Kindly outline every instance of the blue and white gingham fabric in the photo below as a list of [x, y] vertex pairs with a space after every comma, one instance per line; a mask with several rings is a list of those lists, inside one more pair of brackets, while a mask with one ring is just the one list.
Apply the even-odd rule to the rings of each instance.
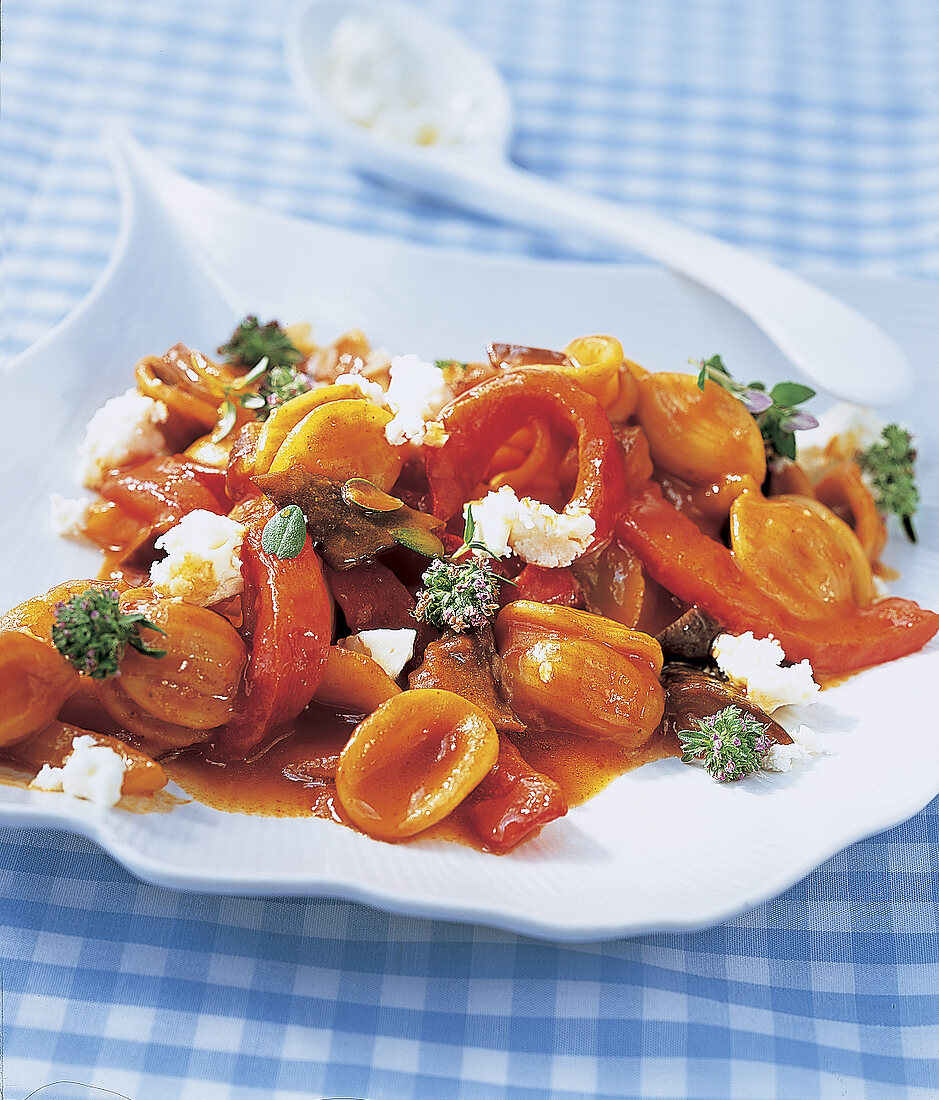
[[[0, 1097], [54, 1100], [281, 1100], [339, 1096], [378, 1100], [580, 1100], [591, 1097], [837, 1100], [939, 1097], [939, 802], [904, 825], [845, 851], [773, 902], [712, 931], [564, 948], [478, 927], [397, 917], [338, 901], [250, 900], [178, 893], [140, 884], [92, 845], [57, 833], [8, 831], [0, 835]], [[637, 201], [787, 264], [939, 277], [939, 4], [931, 0], [421, 0], [422, 7], [468, 34], [507, 76], [517, 109], [516, 160], [541, 174], [614, 199]], [[106, 261], [117, 227], [116, 192], [97, 138], [105, 121], [117, 118], [169, 164], [216, 189], [290, 213], [433, 244], [544, 257], [611, 258], [595, 247], [490, 223], [366, 181], [316, 132], [289, 85], [280, 53], [285, 0], [5, 0], [2, 11], [0, 180], [5, 232], [0, 352], [9, 357], [43, 333], [83, 296]]]

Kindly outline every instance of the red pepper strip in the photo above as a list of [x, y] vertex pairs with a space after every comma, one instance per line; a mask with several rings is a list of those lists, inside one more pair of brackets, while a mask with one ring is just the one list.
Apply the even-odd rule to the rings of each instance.
[[416, 601], [406, 587], [390, 569], [378, 562], [370, 562], [341, 572], [326, 568], [326, 578], [334, 598], [344, 614], [350, 630], [356, 633], [360, 630], [414, 628], [418, 625], [412, 614]]
[[544, 825], [566, 814], [568, 806], [560, 787], [551, 779], [533, 770], [524, 760], [510, 740], [501, 736], [498, 761], [464, 803], [470, 824], [487, 848], [497, 852], [508, 851]]
[[482, 480], [499, 445], [532, 418], [545, 418], [552, 426], [578, 439], [578, 478], [570, 503], [588, 511], [596, 525], [593, 547], [608, 540], [625, 487], [621, 449], [614, 436], [608, 419], [599, 403], [579, 385], [558, 372], [534, 367], [515, 370], [485, 381], [460, 395], [444, 410], [442, 421], [449, 438], [442, 448], [425, 448], [425, 462], [435, 515], [445, 520], [458, 513]]
[[751, 630], [758, 636], [775, 635], [792, 662], [808, 658], [816, 672], [828, 675], [844, 675], [915, 652], [939, 630], [939, 616], [909, 600], [894, 598], [880, 600], [849, 615], [807, 620], [800, 617], [755, 584], [724, 545], [704, 535], [693, 522], [665, 501], [657, 484], [648, 486], [630, 500], [616, 527], [620, 540], [636, 553], [654, 579], [679, 598], [702, 608], [735, 633]]
[[119, 506], [123, 513], [152, 526], [154, 530], [163, 531], [176, 524], [189, 512], [200, 509], [226, 515], [232, 506], [225, 493], [225, 472], [193, 462], [179, 456], [153, 456], [106, 476], [100, 488], [101, 495]]
[[273, 506], [260, 508], [245, 520], [247, 529], [241, 549], [242, 573], [246, 585], [243, 597], [244, 631], [250, 641], [249, 661], [233, 718], [215, 732], [207, 757], [216, 762], [228, 762], [245, 758], [269, 736], [295, 719], [311, 700], [323, 677], [332, 630], [332, 604], [320, 560], [307, 536], [303, 551], [295, 558], [282, 560], [261, 549], [261, 536], [264, 525], [274, 511]]
[[512, 598], [529, 600], [535, 602], [583, 609], [585, 606], [582, 588], [570, 568], [549, 568], [528, 564], [518, 575]]

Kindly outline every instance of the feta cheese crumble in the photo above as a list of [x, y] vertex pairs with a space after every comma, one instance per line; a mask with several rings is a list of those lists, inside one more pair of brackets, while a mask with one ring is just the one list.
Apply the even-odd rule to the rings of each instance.
[[204, 510], [195, 510], [188, 514], [175, 526], [155, 541], [155, 548], [166, 550], [167, 556], [151, 566], [151, 582], [155, 590], [166, 596], [181, 598], [205, 607], [236, 595], [243, 590], [240, 553], [245, 527], [232, 519]]
[[99, 487], [107, 471], [126, 465], [134, 460], [167, 453], [166, 441], [159, 427], [168, 417], [167, 406], [130, 388], [126, 393], [108, 400], [94, 415], [87, 425], [85, 436], [78, 453], [78, 473], [82, 484], [89, 488]]
[[438, 447], [443, 445], [448, 437], [436, 415], [454, 396], [452, 389], [446, 384], [439, 369], [415, 354], [392, 357], [389, 369], [390, 382], [387, 391], [379, 384], [357, 373], [346, 373], [337, 377], [335, 383], [353, 386], [361, 392], [363, 397], [380, 407], [389, 408], [394, 418], [385, 426], [385, 437], [392, 445], [399, 446], [409, 442]]
[[386, 392], [380, 384], [369, 379], [358, 373], [348, 373], [337, 376], [334, 385], [347, 385], [358, 389], [364, 398], [381, 407], [386, 406]]
[[503, 486], [480, 501], [472, 501], [464, 507], [464, 519], [471, 508], [475, 527], [474, 540], [483, 543], [496, 557], [507, 557], [513, 552], [530, 564], [555, 568], [569, 565], [587, 549], [595, 532], [595, 523], [589, 513], [579, 506], [570, 504], [559, 514], [547, 505], [527, 497], [519, 499], [510, 486]]
[[85, 537], [84, 528], [88, 512], [89, 501], [77, 498], [66, 498], [56, 492], [50, 495], [50, 519], [53, 530], [58, 536], [79, 539]]
[[768, 713], [785, 705], [809, 704], [815, 701], [819, 688], [813, 677], [813, 670], [808, 660], [786, 667], [780, 666], [786, 655], [779, 642], [772, 636], [759, 640], [749, 631], [739, 636], [720, 634], [712, 644], [712, 654], [722, 672], [733, 682], [745, 689], [747, 697]]
[[397, 679], [413, 655], [417, 631], [409, 627], [399, 629], [376, 629], [362, 631], [345, 639], [345, 647], [355, 652], [362, 653], [376, 661], [392, 679]]
[[764, 758], [763, 769], [778, 772], [788, 772], [796, 765], [801, 764], [814, 755], [827, 755], [829, 752], [816, 732], [806, 725], [801, 725], [797, 731], [789, 733], [793, 744], [774, 744]]
[[120, 799], [126, 765], [122, 757], [109, 746], [98, 744], [93, 736], [80, 734], [73, 739], [72, 750], [59, 768], [45, 764], [29, 785], [31, 789], [50, 791], [61, 791], [69, 796], [86, 800], [105, 807], [113, 807]]
[[452, 389], [445, 382], [441, 371], [431, 363], [422, 360], [415, 354], [392, 357], [390, 368], [390, 383], [384, 400], [395, 416], [385, 427], [385, 438], [393, 445], [401, 445], [410, 441], [422, 443], [429, 426], [435, 438], [435, 445], [440, 445], [440, 424], [436, 419], [440, 411], [454, 396]]

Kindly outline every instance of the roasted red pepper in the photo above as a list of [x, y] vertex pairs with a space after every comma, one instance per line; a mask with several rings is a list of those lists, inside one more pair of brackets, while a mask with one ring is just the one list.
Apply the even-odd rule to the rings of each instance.
[[751, 630], [758, 636], [774, 635], [792, 662], [808, 658], [816, 672], [826, 675], [844, 675], [915, 652], [939, 630], [939, 614], [920, 608], [914, 601], [898, 598], [883, 599], [847, 615], [808, 620], [790, 611], [786, 605], [758, 587], [739, 566], [729, 548], [705, 535], [691, 520], [665, 501], [657, 485], [650, 484], [629, 501], [616, 527], [620, 540], [635, 552], [654, 579], [679, 598], [702, 608], [735, 634]]
[[481, 482], [499, 445], [532, 418], [544, 418], [554, 427], [576, 439], [578, 448], [578, 477], [570, 502], [588, 511], [596, 524], [593, 547], [601, 545], [610, 537], [615, 516], [624, 492], [624, 476], [621, 450], [602, 407], [590, 394], [560, 373], [534, 367], [512, 371], [483, 382], [460, 395], [446, 409], [442, 419], [449, 438], [442, 448], [426, 448], [426, 469], [431, 492], [433, 513], [445, 520], [459, 512]]
[[221, 763], [246, 758], [272, 734], [289, 723], [308, 705], [323, 677], [332, 630], [332, 603], [320, 560], [307, 536], [303, 551], [295, 558], [282, 560], [261, 549], [261, 536], [264, 525], [275, 510], [265, 501], [245, 521], [247, 529], [241, 550], [243, 581], [244, 632], [250, 644], [250, 655], [241, 692], [235, 706], [235, 717], [215, 732], [207, 757]]
[[176, 524], [189, 512], [199, 509], [226, 515], [232, 505], [225, 494], [225, 472], [196, 463], [179, 456], [153, 456], [107, 475], [100, 488], [101, 495], [119, 506], [123, 513], [139, 521], [150, 524], [155, 531], [161, 532]]
[[546, 824], [566, 814], [568, 809], [566, 799], [557, 783], [532, 769], [524, 760], [512, 742], [503, 736], [500, 740], [500, 748], [497, 762], [464, 803], [470, 824], [486, 847], [496, 852], [508, 851]]
[[351, 632], [374, 629], [416, 628], [418, 624], [412, 614], [416, 601], [404, 585], [390, 569], [379, 562], [372, 562], [342, 571], [327, 569], [326, 578], [334, 598], [343, 612]]
[[575, 608], [584, 608], [585, 604], [583, 591], [577, 579], [569, 567], [549, 568], [528, 564], [519, 574], [516, 580], [516, 585], [511, 594], [511, 599], [523, 599], [541, 603], [558, 605]]

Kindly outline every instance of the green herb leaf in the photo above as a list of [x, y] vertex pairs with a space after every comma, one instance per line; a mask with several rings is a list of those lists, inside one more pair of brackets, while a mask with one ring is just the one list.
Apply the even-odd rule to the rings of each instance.
[[[807, 386], [792, 382], [777, 383], [769, 392], [777, 406], [793, 406], [803, 403], [816, 395], [816, 391]], [[755, 384], [751, 384], [751, 388], [756, 388]], [[759, 389], [764, 389], [764, 385], [760, 385]]]
[[302, 353], [291, 341], [277, 321], [270, 321], [262, 326], [255, 315], [248, 315], [236, 328], [226, 344], [219, 347], [218, 351], [230, 363], [250, 369], [258, 365], [262, 359], [267, 359], [266, 370], [272, 370], [278, 367], [292, 367], [303, 359]]
[[705, 360], [691, 362], [698, 367], [697, 384], [702, 391], [707, 380], [711, 380], [738, 398], [748, 409], [761, 429], [767, 454], [767, 460], [771, 462], [775, 457], [796, 458], [795, 432], [817, 426], [816, 417], [796, 407], [815, 396], [815, 390], [800, 383], [784, 382], [774, 385], [768, 393], [765, 383], [756, 381], [745, 385], [734, 380], [718, 355]]
[[704, 390], [705, 382], [709, 379], [720, 382], [722, 377], [730, 378], [730, 374], [719, 355], [715, 355], [707, 359], [702, 359], [696, 365], [700, 367], [697, 377], [697, 384], [699, 389]]
[[700, 759], [710, 775], [720, 782], [734, 781], [760, 769], [773, 741], [767, 734], [767, 727], [737, 706], [731, 704], [710, 717], [693, 719], [697, 729], [678, 731], [678, 736], [682, 749], [682, 761], [688, 764]]
[[263, 356], [250, 371], [237, 379], [232, 384], [232, 388], [237, 390], [242, 389], [258, 380], [262, 378], [268, 370], [269, 366], [269, 360], [267, 356]]
[[890, 423], [883, 428], [880, 439], [857, 456], [859, 467], [869, 476], [878, 510], [898, 516], [910, 541], [915, 542], [917, 537], [911, 520], [919, 505], [919, 494], [915, 481], [915, 468], [916, 454], [910, 433], [895, 423]]
[[472, 504], [466, 510], [466, 515], [463, 538], [465, 545], [469, 545], [474, 541], [475, 527], [475, 518], [473, 513]]
[[769, 422], [766, 427], [764, 435], [772, 450], [779, 455], [794, 461], [796, 455], [796, 443], [793, 433], [784, 431], [778, 423]]
[[305, 545], [307, 533], [306, 520], [302, 510], [296, 505], [288, 505], [276, 513], [263, 527], [261, 542], [263, 550], [282, 560], [288, 560], [299, 556]]
[[52, 642], [62, 655], [81, 673], [95, 679], [107, 679], [119, 675], [119, 665], [128, 644], [147, 657], [163, 658], [167, 651], [150, 646], [140, 635], [141, 628], [153, 629], [162, 635], [166, 633], [140, 613], [121, 613], [119, 595], [115, 589], [92, 589], [56, 604], [51, 634]]

